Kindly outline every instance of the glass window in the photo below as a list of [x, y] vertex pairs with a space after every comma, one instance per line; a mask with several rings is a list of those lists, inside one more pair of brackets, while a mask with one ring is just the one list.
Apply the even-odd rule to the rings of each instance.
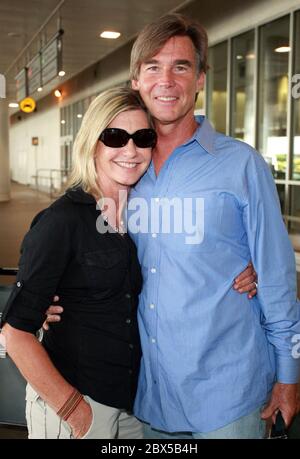
[[295, 16], [296, 37], [295, 44], [294, 54], [295, 58], [295, 69], [293, 87], [292, 93], [293, 99], [293, 133], [294, 137], [293, 148], [293, 161], [292, 180], [300, 180], [300, 11], [298, 11]]
[[231, 122], [231, 131], [230, 135], [244, 141], [253, 146], [255, 145], [254, 130], [254, 79], [255, 65], [254, 42], [254, 31], [250, 31], [237, 37], [232, 40], [232, 99]]
[[66, 107], [66, 117], [65, 131], [65, 135], [72, 135], [73, 133], [73, 126], [72, 117], [73, 107], [74, 106], [70, 105]]
[[77, 134], [81, 125], [82, 120], [84, 113], [84, 111], [83, 100], [73, 104], [73, 136], [75, 137]]
[[200, 90], [198, 94], [197, 100], [196, 101], [195, 108], [196, 114], [204, 114], [204, 90]]
[[209, 49], [208, 60], [210, 68], [208, 72], [207, 88], [208, 92], [207, 116], [218, 132], [226, 133], [226, 118], [227, 96], [227, 41], [214, 46]]
[[[300, 186], [295, 185], [290, 187], [290, 215], [292, 219], [289, 223], [289, 231], [291, 234], [300, 233]], [[300, 245], [299, 243], [299, 247], [300, 249]], [[300, 239], [299, 242], [300, 244]]]
[[260, 30], [260, 44], [259, 107], [259, 149], [267, 161], [272, 167], [274, 177], [278, 179], [284, 179], [286, 175], [287, 156], [288, 150], [287, 125], [287, 106], [288, 84], [289, 38], [289, 15], [262, 26]]
[[283, 184], [278, 184], [276, 185], [279, 198], [281, 210], [282, 214], [284, 214], [285, 210], [285, 185]]
[[61, 135], [62, 137], [66, 135], [66, 109], [65, 107], [60, 110], [60, 124], [61, 122], [60, 129]]

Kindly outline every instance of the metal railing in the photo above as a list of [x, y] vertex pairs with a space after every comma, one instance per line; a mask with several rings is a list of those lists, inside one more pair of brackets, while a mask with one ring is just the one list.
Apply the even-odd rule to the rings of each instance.
[[48, 192], [51, 199], [52, 198], [56, 198], [63, 191], [67, 181], [69, 173], [69, 169], [37, 169], [36, 175], [32, 176], [35, 181], [35, 188], [37, 191]]

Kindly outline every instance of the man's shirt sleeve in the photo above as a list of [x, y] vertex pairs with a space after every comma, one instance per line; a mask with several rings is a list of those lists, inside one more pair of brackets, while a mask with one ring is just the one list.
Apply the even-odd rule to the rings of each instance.
[[258, 298], [264, 317], [263, 325], [270, 343], [275, 347], [277, 376], [277, 381], [284, 383], [296, 383], [299, 379], [300, 358], [294, 355], [293, 348], [297, 334], [300, 339], [300, 311], [296, 288], [296, 272], [294, 252], [281, 214], [277, 192], [274, 181], [268, 166], [261, 156], [255, 153], [250, 156], [246, 169], [245, 182], [245, 205], [243, 209], [243, 216], [248, 238], [249, 246], [253, 263], [258, 276]]

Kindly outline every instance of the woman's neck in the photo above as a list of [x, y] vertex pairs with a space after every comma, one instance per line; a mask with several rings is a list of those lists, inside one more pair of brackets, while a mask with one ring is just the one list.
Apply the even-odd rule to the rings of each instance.
[[113, 228], [120, 228], [122, 225], [122, 217], [125, 206], [127, 206], [127, 200], [130, 187], [124, 186], [109, 187], [99, 183], [101, 191], [101, 197], [94, 195], [95, 198], [98, 203], [103, 216], [107, 221]]

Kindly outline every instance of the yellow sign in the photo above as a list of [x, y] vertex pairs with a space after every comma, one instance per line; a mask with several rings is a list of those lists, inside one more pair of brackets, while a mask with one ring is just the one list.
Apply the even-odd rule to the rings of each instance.
[[28, 113], [30, 113], [34, 111], [36, 106], [36, 104], [35, 100], [29, 97], [28, 97], [24, 99], [20, 102], [20, 108], [23, 112]]

